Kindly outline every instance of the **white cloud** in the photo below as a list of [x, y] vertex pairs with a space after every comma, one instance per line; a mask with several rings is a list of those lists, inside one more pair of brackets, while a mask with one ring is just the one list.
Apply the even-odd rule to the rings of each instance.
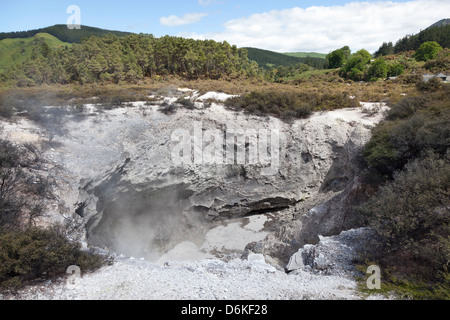
[[[224, 31], [216, 33], [194, 34], [183, 34], [182, 36], [200, 39], [213, 39], [219, 41], [227, 41], [240, 47], [249, 46], [282, 52], [297, 51], [313, 51], [327, 53], [348, 44], [353, 52], [363, 48], [371, 52], [376, 51], [383, 42], [390, 41], [394, 42], [408, 34], [414, 34], [443, 18], [450, 12], [450, 1], [434, 0], [415, 0], [407, 2], [384, 1], [372, 2], [353, 2], [338, 6], [315, 6], [304, 9], [300, 8], [293, 8], [281, 10], [273, 10], [269, 12], [254, 14], [246, 17], [230, 20], [224, 24]], [[205, 2], [209, 0], [198, 0]]]
[[198, 4], [202, 6], [206, 6], [205, 7], [215, 4], [217, 4], [221, 3], [220, 1], [216, 0], [198, 0]]
[[188, 13], [180, 17], [173, 15], [166, 17], [161, 17], [160, 20], [160, 24], [164, 26], [170, 26], [170, 27], [190, 24], [198, 22], [204, 17], [208, 15], [208, 13], [200, 12], [198, 13]]

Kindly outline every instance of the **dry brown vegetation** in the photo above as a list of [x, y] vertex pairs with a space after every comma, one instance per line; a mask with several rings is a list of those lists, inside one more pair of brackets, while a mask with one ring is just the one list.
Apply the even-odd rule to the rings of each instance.
[[[210, 79], [192, 80], [184, 80], [178, 77], [170, 76], [156, 80], [146, 79], [136, 84], [123, 83], [119, 85], [112, 84], [76, 85], [44, 85], [26, 88], [14, 87], [0, 88], [0, 115], [6, 117], [11, 115], [14, 107], [18, 112], [31, 107], [68, 105], [75, 106], [85, 103], [94, 103], [106, 106], [118, 106], [126, 102], [141, 101], [151, 101], [149, 95], [155, 94], [160, 95], [169, 94], [180, 87], [190, 88], [203, 93], [210, 91], [223, 92], [228, 94], [241, 95], [253, 92], [274, 92], [305, 97], [319, 97], [319, 100], [330, 100], [326, 97], [341, 97], [353, 99], [356, 101], [391, 102], [398, 101], [405, 96], [413, 96], [418, 94], [415, 84], [417, 79], [410, 80], [405, 76], [393, 81], [364, 82], [342, 81], [334, 81], [333, 72], [329, 74], [319, 74], [306, 81], [297, 81], [289, 83], [276, 83], [254, 78], [226, 79], [214, 80]], [[331, 109], [324, 104], [323, 109]], [[349, 107], [345, 103], [340, 107]], [[340, 106], [333, 105], [332, 109]]]

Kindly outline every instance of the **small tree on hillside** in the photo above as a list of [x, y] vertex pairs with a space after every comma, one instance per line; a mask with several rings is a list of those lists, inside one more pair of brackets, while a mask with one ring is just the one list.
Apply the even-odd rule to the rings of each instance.
[[386, 78], [388, 73], [388, 67], [385, 60], [381, 58], [373, 62], [370, 67], [367, 75], [369, 80], [376, 80], [380, 78]]
[[442, 48], [437, 42], [433, 41], [429, 41], [424, 43], [419, 47], [419, 48], [414, 55], [414, 58], [418, 61], [427, 61], [436, 58], [438, 53], [442, 50]]

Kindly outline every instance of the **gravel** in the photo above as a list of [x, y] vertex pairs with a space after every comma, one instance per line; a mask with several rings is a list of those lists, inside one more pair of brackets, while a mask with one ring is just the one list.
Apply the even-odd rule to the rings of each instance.
[[317, 245], [306, 245], [298, 252], [308, 251], [308, 258], [304, 266], [287, 273], [284, 268], [272, 264], [261, 254], [249, 253], [246, 259], [236, 252], [229, 255], [227, 259], [209, 258], [198, 258], [198, 261], [176, 261], [169, 255], [155, 263], [140, 259], [114, 255], [110, 264], [94, 272], [79, 276], [73, 275], [26, 288], [14, 296], [3, 297], [7, 299], [38, 300], [349, 300], [372, 299], [381, 300], [394, 298], [378, 295], [364, 296], [357, 288], [357, 283], [355, 279], [356, 270], [352, 262], [355, 256], [355, 249], [371, 240], [371, 231], [366, 228], [343, 231], [339, 236], [323, 237]]
[[295, 274], [288, 274], [266, 263], [263, 256], [258, 254], [250, 254], [247, 260], [235, 259], [228, 262], [215, 259], [209, 259], [196, 262], [167, 262], [162, 266], [142, 260], [120, 257], [116, 258], [113, 265], [106, 266], [95, 272], [78, 277], [73, 275], [66, 279], [60, 279], [24, 289], [15, 296], [5, 297], [6, 299], [39, 300], [270, 300], [337, 299], [352, 300], [361, 298], [356, 291], [356, 282], [350, 278], [339, 276], [330, 276], [318, 275], [297, 269]]

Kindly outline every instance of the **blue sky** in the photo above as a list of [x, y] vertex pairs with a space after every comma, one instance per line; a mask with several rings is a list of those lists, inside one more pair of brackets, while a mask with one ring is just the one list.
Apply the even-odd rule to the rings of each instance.
[[100, 0], [56, 0], [44, 1], [18, 0], [4, 2], [0, 7], [0, 32], [19, 31], [39, 28], [56, 24], [65, 24], [69, 16], [66, 12], [67, 6], [76, 5], [81, 8], [81, 24], [108, 29], [141, 33], [150, 33], [156, 36], [170, 35], [230, 42], [239, 46], [252, 46], [281, 52], [292, 51], [313, 51], [326, 53], [333, 49], [348, 45], [354, 50], [365, 48], [372, 51], [380, 46], [383, 41], [395, 41], [407, 34], [416, 33], [438, 20], [449, 17], [442, 14], [450, 13], [450, 0], [412, 0], [374, 1], [330, 0], [325, 1], [303, 0], [181, 0], [149, 0], [108, 1]]

